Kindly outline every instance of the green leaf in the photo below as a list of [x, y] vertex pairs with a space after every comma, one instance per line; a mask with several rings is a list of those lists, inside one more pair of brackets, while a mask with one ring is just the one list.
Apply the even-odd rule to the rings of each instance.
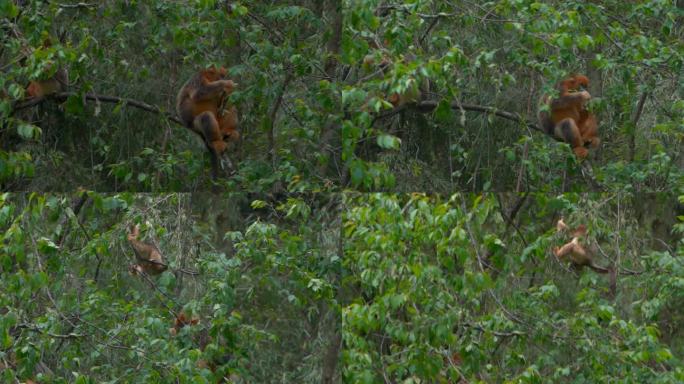
[[36, 139], [40, 137], [42, 130], [38, 127], [34, 125], [24, 122], [20, 122], [17, 127], [17, 133], [23, 138], [27, 140]]
[[381, 148], [388, 149], [399, 149], [401, 144], [401, 140], [397, 137], [392, 135], [386, 134], [382, 134], [377, 137], [377, 143]]

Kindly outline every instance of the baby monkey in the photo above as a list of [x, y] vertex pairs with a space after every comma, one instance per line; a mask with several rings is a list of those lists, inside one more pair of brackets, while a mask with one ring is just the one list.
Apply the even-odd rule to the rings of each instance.
[[163, 262], [163, 258], [161, 253], [157, 246], [151, 243], [138, 240], [139, 232], [139, 225], [135, 225], [130, 228], [127, 238], [133, 249], [138, 263], [130, 265], [129, 270], [133, 275], [145, 273], [151, 275], [156, 275], [165, 271], [168, 266]]
[[609, 269], [595, 265], [593, 261], [594, 251], [586, 247], [579, 241], [584, 240], [587, 234], [587, 228], [583, 223], [574, 229], [570, 229], [561, 218], [558, 221], [556, 226], [557, 232], [570, 232], [572, 240], [560, 247], [555, 247], [553, 250], [554, 255], [560, 260], [567, 260], [574, 266], [580, 269], [586, 266], [598, 273], [608, 273]]

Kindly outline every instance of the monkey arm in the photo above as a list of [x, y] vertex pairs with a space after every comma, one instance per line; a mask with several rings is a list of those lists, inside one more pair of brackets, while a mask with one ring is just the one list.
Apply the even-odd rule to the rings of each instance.
[[565, 223], [562, 217], [557, 222], [556, 228], [557, 232], [560, 232], [568, 229], [568, 227]]
[[233, 84], [231, 80], [216, 80], [218, 81], [204, 83], [198, 87], [198, 88], [191, 97], [193, 101], [200, 101], [213, 100], [219, 98], [226, 90], [226, 88], [231, 88]]
[[561, 96], [557, 98], [552, 101], [550, 106], [552, 110], [557, 109], [561, 109], [573, 107], [583, 103], [588, 100], [591, 99], [591, 95], [586, 91], [577, 92], [569, 93], [565, 92], [561, 94]]
[[571, 256], [570, 258], [574, 263], [578, 260], [585, 259], [587, 255], [583, 247], [578, 243], [578, 239], [576, 237], [572, 240], [561, 247], [554, 250], [554, 253], [557, 258], [562, 260], [569, 255]]

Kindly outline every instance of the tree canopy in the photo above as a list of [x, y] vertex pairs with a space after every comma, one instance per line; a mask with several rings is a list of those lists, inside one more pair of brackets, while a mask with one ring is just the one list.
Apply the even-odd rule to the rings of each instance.
[[[185, 80], [209, 65], [223, 65], [238, 84], [229, 101], [238, 108], [242, 140], [229, 152], [234, 168], [224, 169], [218, 185], [227, 190], [331, 191], [349, 187], [362, 190], [431, 191], [587, 191], [606, 190], [669, 191], [682, 183], [682, 145], [684, 106], [682, 99], [683, 34], [681, 1], [653, 1], [435, 1], [326, 0], [265, 2], [209, 1], [105, 1], [99, 2], [3, 1], [3, 30], [0, 115], [2, 137], [0, 182], [14, 190], [64, 190], [76, 185], [104, 191], [203, 191], [210, 182], [206, 154], [201, 139], [176, 121], [175, 97]], [[536, 121], [540, 95], [554, 92], [554, 84], [571, 73], [582, 73], [590, 77], [591, 108], [598, 118], [602, 145], [584, 162], [578, 162], [566, 146], [546, 134]], [[27, 82], [52, 76], [60, 68], [69, 69], [69, 89], [44, 102], [25, 101]]]
[[683, 0], [549, 0], [303, 0], [299, 1], [155, 0], [0, 0], [0, 381], [10, 383], [596, 383], [684, 383], [684, 35]]

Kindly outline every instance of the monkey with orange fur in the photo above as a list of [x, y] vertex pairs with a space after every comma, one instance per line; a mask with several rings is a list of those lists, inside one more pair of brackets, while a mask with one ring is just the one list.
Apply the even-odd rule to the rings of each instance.
[[[189, 316], [182, 310], [174, 319], [173, 327], [169, 328], [170, 335], [176, 337], [182, 328], [196, 326], [200, 324], [199, 318], [195, 316]], [[219, 366], [230, 360], [230, 354], [217, 357], [209, 353], [202, 359], [197, 360], [196, 365], [199, 368], [208, 369], [214, 373]], [[202, 352], [205, 352], [206, 348], [213, 340], [207, 328], [201, 328], [192, 332], [192, 340]]]
[[61, 68], [56, 71], [54, 75], [44, 80], [35, 80], [30, 82], [26, 89], [26, 94], [30, 97], [34, 97], [41, 98], [53, 94], [66, 91], [68, 83], [68, 73], [65, 68]]
[[[404, 105], [418, 102], [421, 98], [423, 93], [424, 84], [421, 86], [416, 79], [412, 77], [409, 81], [405, 90], [401, 92], [394, 92], [385, 98], [395, 108], [400, 107]], [[379, 75], [387, 75], [395, 64], [386, 52], [381, 52], [379, 59], [377, 54], [369, 54], [364, 57], [362, 64], [362, 69], [366, 72], [372, 72], [371, 77]], [[415, 60], [415, 56], [408, 55], [398, 60], [397, 63], [407, 63]], [[370, 45], [375, 48], [378, 48], [378, 44], [374, 43]]]
[[573, 75], [561, 81], [557, 86], [560, 95], [555, 99], [548, 95], [542, 96], [542, 103], [548, 106], [548, 111], [543, 110], [539, 112], [540, 123], [547, 133], [561, 139], [571, 145], [574, 153], [580, 158], [585, 158], [588, 154], [587, 145], [592, 148], [597, 148], [600, 144], [597, 122], [595, 116], [586, 109], [586, 102], [591, 99], [591, 95], [586, 90], [589, 84], [588, 77], [581, 75]]
[[181, 311], [174, 320], [174, 324], [172, 328], [169, 328], [169, 332], [172, 336], [176, 336], [178, 332], [182, 328], [186, 326], [193, 326], [199, 324], [199, 318], [195, 316], [190, 317], [184, 313], [186, 312]]
[[[66, 91], [69, 82], [68, 71], [63, 67], [57, 69], [54, 74], [46, 78], [30, 81], [26, 89], [26, 93], [28, 97], [33, 97], [40, 98], [60, 92]], [[52, 40], [48, 37], [42, 42], [42, 49], [46, 49], [52, 47]], [[48, 73], [55, 63], [51, 61], [46, 64], [44, 69]], [[27, 47], [27, 54], [31, 54], [33, 50]]]
[[162, 273], [167, 269], [167, 265], [163, 261], [162, 255], [156, 245], [138, 240], [139, 232], [139, 226], [134, 224], [131, 228], [127, 236], [127, 240], [131, 245], [138, 261], [138, 263], [130, 266], [129, 270], [133, 275], [142, 274], [154, 275]]
[[556, 226], [557, 232], [570, 232], [572, 240], [560, 247], [555, 247], [553, 250], [553, 254], [560, 260], [568, 260], [576, 267], [581, 268], [586, 266], [599, 273], [608, 273], [609, 269], [595, 265], [593, 262], [593, 252], [580, 243], [580, 239], [584, 239], [587, 234], [587, 228], [583, 223], [574, 229], [570, 229], [561, 218], [558, 221]]
[[211, 67], [201, 71], [187, 81], [177, 95], [177, 112], [180, 118], [187, 127], [202, 137], [211, 155], [212, 167], [212, 173], [214, 178], [218, 177], [219, 158], [227, 148], [229, 142], [237, 141], [240, 136], [237, 130], [237, 109], [233, 106], [224, 108], [227, 98], [233, 91], [237, 84], [225, 77], [227, 73], [225, 67]]

